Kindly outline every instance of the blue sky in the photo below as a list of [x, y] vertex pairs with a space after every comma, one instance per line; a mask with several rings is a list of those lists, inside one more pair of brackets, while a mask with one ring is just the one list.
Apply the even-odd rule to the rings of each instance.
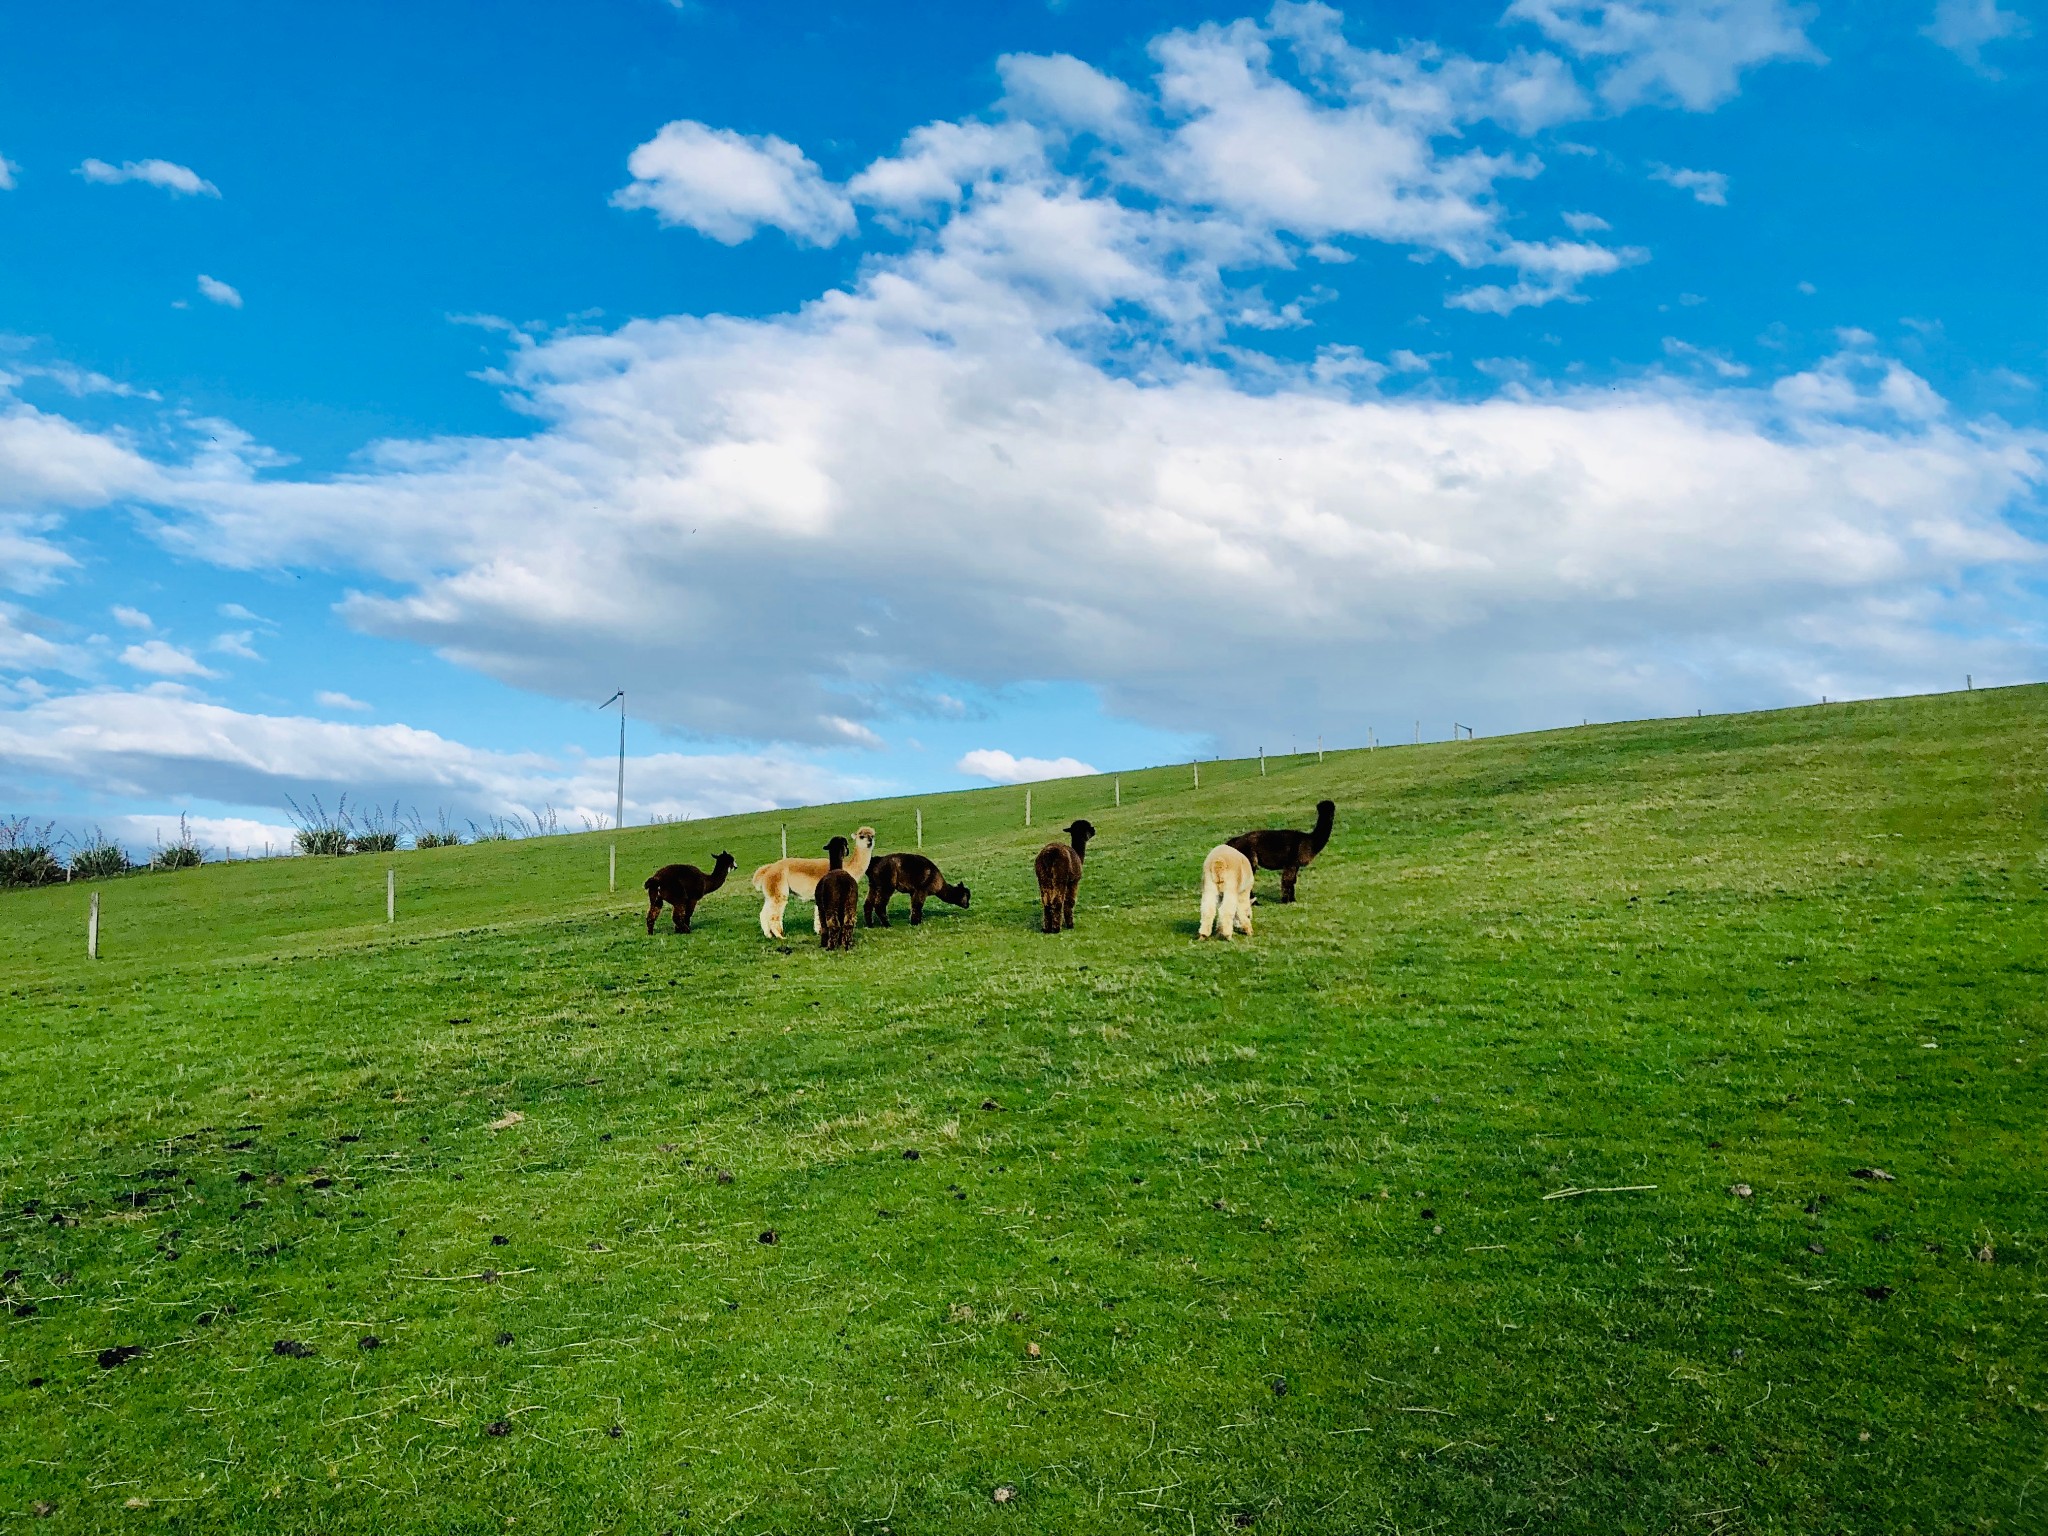
[[0, 808], [136, 838], [184, 810], [220, 845], [275, 837], [287, 795], [342, 793], [476, 817], [547, 802], [574, 819], [608, 810], [611, 725], [590, 707], [623, 683], [634, 706], [633, 819], [1300, 745], [1551, 724], [2040, 677], [2044, 348], [2041, 37], [2030, 6], [1978, 0], [1802, 6], [1759, 0], [1405, 6], [1041, 4], [750, 7], [624, 0], [583, 6], [44, 8], [14, 20], [0, 93]]

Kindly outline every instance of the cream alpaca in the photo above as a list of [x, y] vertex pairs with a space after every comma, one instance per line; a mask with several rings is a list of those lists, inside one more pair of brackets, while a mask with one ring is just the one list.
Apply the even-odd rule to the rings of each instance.
[[1251, 862], [1244, 853], [1226, 843], [1211, 850], [1203, 864], [1199, 937], [1207, 938], [1214, 929], [1221, 940], [1230, 941], [1234, 929], [1251, 936], [1254, 871]]
[[[759, 922], [765, 936], [777, 939], [784, 937], [783, 920], [785, 905], [790, 897], [814, 899], [817, 882], [831, 868], [827, 858], [788, 857], [760, 867], [753, 874], [751, 884], [765, 896]], [[876, 834], [872, 827], [860, 827], [842, 867], [857, 880], [864, 874], [871, 858]], [[814, 930], [822, 934], [822, 921], [814, 907]]]

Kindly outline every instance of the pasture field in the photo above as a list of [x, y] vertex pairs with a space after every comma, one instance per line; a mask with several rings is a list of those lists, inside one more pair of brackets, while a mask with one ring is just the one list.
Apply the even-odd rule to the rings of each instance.
[[[1138, 773], [1036, 785], [1034, 831], [1009, 789], [628, 830], [608, 896], [604, 834], [345, 859], [222, 866], [104, 883], [103, 958], [84, 957], [85, 887], [0, 893], [0, 1528], [43, 1531], [508, 1532], [1907, 1532], [2048, 1531], [2048, 687], [1313, 756]], [[975, 898], [822, 954], [796, 902], [785, 947], [761, 939], [748, 870], [869, 822], [885, 851], [912, 845], [912, 805], [924, 807], [927, 849]], [[1249, 942], [1196, 944], [1197, 870], [1210, 845], [1249, 826], [1306, 824], [1323, 794], [1339, 802], [1336, 836], [1287, 908], [1265, 895]], [[656, 864], [724, 849], [742, 866], [684, 936], [644, 934], [638, 883]], [[1082, 813], [1097, 824], [1074, 933], [1040, 935], [1030, 857], [1051, 829]], [[385, 868], [399, 870], [399, 922], [383, 924]]]

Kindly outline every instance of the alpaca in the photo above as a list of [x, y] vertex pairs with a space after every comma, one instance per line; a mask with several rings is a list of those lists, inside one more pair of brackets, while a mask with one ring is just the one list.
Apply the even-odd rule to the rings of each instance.
[[889, 905], [895, 891], [907, 892], [910, 900], [910, 921], [913, 926], [921, 924], [925, 900], [932, 896], [963, 909], [968, 908], [971, 894], [967, 885], [948, 883], [934, 862], [918, 853], [895, 853], [874, 858], [867, 870], [868, 889], [863, 917], [870, 926], [889, 927]]
[[828, 870], [815, 881], [814, 894], [821, 947], [827, 950], [839, 949], [850, 950], [854, 947], [859, 890], [859, 881], [845, 866], [849, 845], [844, 836], [835, 836], [827, 843]]
[[[818, 879], [829, 869], [826, 859], [788, 857], [763, 866], [754, 872], [750, 884], [765, 897], [759, 921], [764, 936], [775, 939], [784, 938], [783, 913], [789, 897], [812, 898]], [[871, 858], [876, 834], [873, 828], [864, 826], [858, 829], [844, 864], [845, 870], [857, 880], [865, 871]], [[814, 930], [822, 932], [822, 920], [814, 909]]]
[[1254, 870], [1249, 857], [1226, 842], [1211, 850], [1203, 863], [1199, 937], [1208, 938], [1213, 928], [1221, 939], [1229, 942], [1235, 929], [1251, 936]]
[[665, 865], [644, 883], [650, 903], [646, 919], [647, 933], [652, 934], [664, 901], [671, 905], [675, 933], [690, 933], [693, 913], [702, 898], [720, 888], [737, 860], [728, 852], [719, 852], [710, 875], [691, 864]]
[[1328, 799], [1317, 803], [1315, 827], [1309, 832], [1281, 829], [1251, 831], [1229, 839], [1229, 845], [1247, 856], [1255, 868], [1278, 870], [1281, 875], [1281, 903], [1293, 903], [1298, 873], [1316, 858], [1329, 841], [1334, 824], [1335, 804]]
[[1086, 846], [1097, 830], [1087, 821], [1081, 818], [1064, 829], [1069, 835], [1071, 844], [1047, 843], [1036, 857], [1035, 868], [1042, 904], [1044, 933], [1056, 933], [1074, 927], [1074, 909], [1077, 887], [1083, 871]]

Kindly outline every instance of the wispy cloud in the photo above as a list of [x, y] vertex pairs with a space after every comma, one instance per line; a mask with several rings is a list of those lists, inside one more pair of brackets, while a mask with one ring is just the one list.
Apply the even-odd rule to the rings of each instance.
[[0, 191], [14, 190], [17, 186], [17, 174], [21, 168], [18, 163], [10, 161], [6, 156], [0, 154]]
[[153, 620], [149, 614], [136, 608], [124, 605], [115, 605], [110, 611], [116, 622], [125, 627], [147, 631], [154, 629]]
[[221, 195], [217, 187], [188, 167], [157, 158], [124, 162], [118, 166], [96, 158], [87, 158], [77, 169], [77, 173], [90, 182], [108, 185], [137, 182], [161, 188], [180, 195], [200, 195], [217, 198]]
[[358, 712], [368, 712], [373, 708], [370, 704], [339, 691], [321, 690], [315, 694], [316, 703], [324, 708]]
[[2019, 39], [2031, 35], [2031, 27], [2023, 16], [2001, 9], [1996, 0], [1938, 0], [1931, 22], [1921, 32], [1984, 75], [1996, 76], [1998, 72], [1985, 62], [1982, 51], [1991, 43]]
[[127, 646], [120, 654], [119, 660], [130, 668], [161, 677], [215, 677], [219, 675], [197, 660], [189, 651], [158, 638]]
[[985, 748], [968, 751], [954, 764], [957, 772], [1003, 784], [1014, 784], [1077, 776], [1091, 776], [1100, 772], [1094, 766], [1071, 757], [1052, 759], [1014, 756], [1006, 750]]
[[202, 273], [197, 278], [198, 291], [206, 298], [217, 305], [239, 309], [243, 307], [243, 299], [238, 290], [229, 284]]
[[1726, 206], [1729, 183], [1729, 177], [1723, 172], [1680, 168], [1654, 162], [1649, 169], [1652, 179], [1691, 193], [1698, 202], [1712, 206]]

